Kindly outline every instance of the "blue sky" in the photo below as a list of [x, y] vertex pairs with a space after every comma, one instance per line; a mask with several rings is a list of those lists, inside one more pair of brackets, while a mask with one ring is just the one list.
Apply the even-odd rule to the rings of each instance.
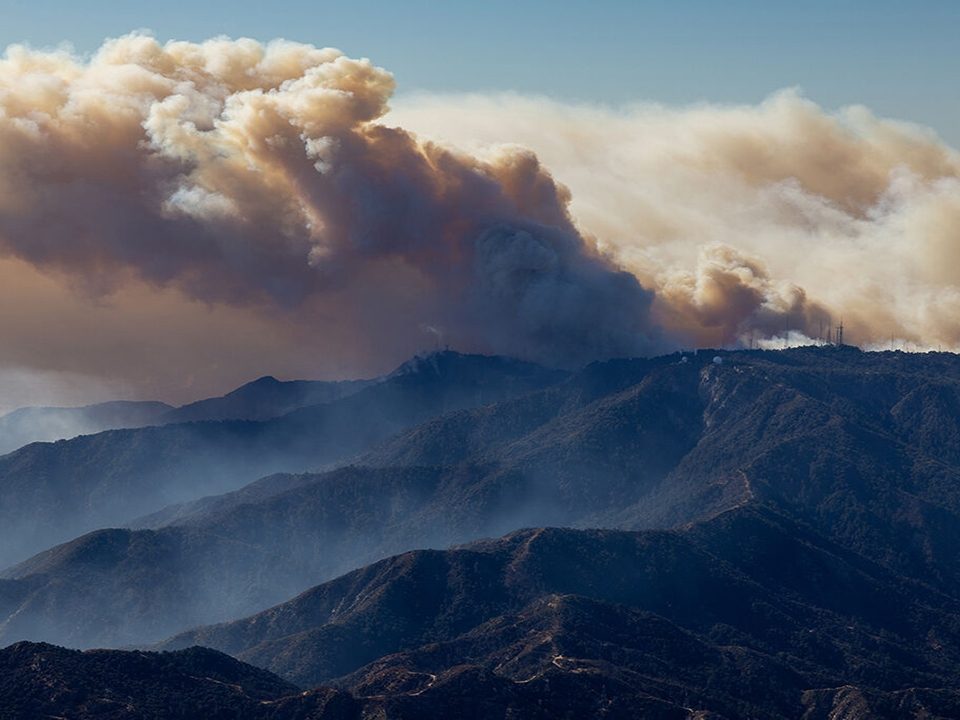
[[159, 37], [196, 40], [219, 34], [267, 39], [278, 37], [338, 47], [352, 55], [369, 57], [396, 74], [401, 92], [512, 90], [570, 100], [617, 104], [645, 100], [681, 105], [693, 102], [757, 102], [777, 88], [799, 85], [807, 96], [830, 108], [861, 102], [881, 114], [930, 125], [955, 146], [960, 146], [960, 49], [960, 0], [847, 0], [790, 2], [746, 0], [597, 0], [593, 2], [530, 0], [471, 2], [427, 2], [423, 0], [377, 0], [329, 2], [282, 0], [255, 3], [219, 0], [105, 1], [0, 0], [0, 45], [24, 41], [41, 48], [68, 41], [80, 52], [90, 52], [104, 38], [144, 27]]

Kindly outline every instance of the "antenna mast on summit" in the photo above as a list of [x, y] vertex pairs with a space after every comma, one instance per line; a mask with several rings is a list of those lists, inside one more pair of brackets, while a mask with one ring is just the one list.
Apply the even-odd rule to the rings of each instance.
[[838, 326], [837, 325], [836, 346], [843, 346], [843, 337], [844, 327], [842, 317]]

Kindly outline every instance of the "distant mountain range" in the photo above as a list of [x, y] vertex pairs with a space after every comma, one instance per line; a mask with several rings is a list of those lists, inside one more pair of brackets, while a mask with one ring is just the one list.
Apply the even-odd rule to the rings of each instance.
[[[267, 420], [206, 420], [132, 429], [114, 430], [53, 443], [34, 443], [0, 458], [0, 568], [45, 548], [95, 528], [118, 526], [171, 504], [236, 489], [266, 474], [314, 469], [346, 460], [400, 430], [444, 412], [491, 402], [543, 387], [564, 375], [519, 361], [444, 353], [434, 356], [430, 362], [409, 364], [379, 381], [325, 403], [300, 408]], [[263, 397], [272, 388], [287, 397], [286, 385], [260, 382], [258, 388], [238, 391], [243, 397], [253, 397], [252, 413], [262, 412], [269, 404]]]
[[34, 442], [51, 442], [110, 430], [187, 422], [219, 420], [268, 420], [303, 407], [325, 403], [345, 397], [373, 384], [374, 380], [336, 381], [280, 381], [269, 375], [242, 386], [224, 396], [206, 399], [176, 407], [159, 402], [115, 401], [79, 407], [25, 407], [0, 416], [0, 456]]
[[[319, 718], [830, 718], [960, 717], [960, 357], [944, 354], [863, 353], [852, 348], [829, 348], [712, 353], [596, 363], [570, 375], [507, 360], [446, 353], [418, 360], [353, 394], [259, 423], [208, 422], [108, 433], [49, 446], [90, 458], [86, 473], [50, 471], [75, 465], [33, 459], [22, 476], [86, 482], [83, 500], [56, 513], [9, 479], [0, 457], [0, 513], [12, 493], [22, 515], [32, 503], [58, 522], [95, 522], [103, 489], [132, 486], [150, 501], [110, 506], [128, 527], [97, 530], [40, 553], [8, 570], [0, 581], [0, 643], [26, 639], [85, 646], [154, 643], [164, 650], [205, 645], [273, 673], [298, 687], [333, 686], [304, 697], [323, 699], [320, 707], [297, 706], [295, 689], [262, 705]], [[191, 469], [202, 457], [185, 439], [210, 434], [233, 461], [233, 477], [254, 479], [267, 447], [281, 458], [258, 480], [219, 495], [198, 497], [215, 483], [206, 477], [178, 503], [160, 510], [149, 482], [177, 486], [171, 457]], [[43, 681], [20, 674], [11, 691], [43, 696]], [[123, 474], [111, 472], [117, 457], [129, 457]], [[303, 473], [322, 461], [340, 467]], [[107, 443], [96, 453], [83, 442]]]
[[161, 423], [164, 416], [176, 409], [164, 403], [155, 402], [114, 401], [99, 404], [73, 408], [47, 407], [28, 407], [15, 410], [0, 417], [0, 455], [8, 453], [33, 442], [48, 442], [111, 429], [140, 427]]
[[170, 410], [159, 418], [162, 424], [218, 420], [268, 420], [301, 408], [330, 402], [346, 397], [374, 384], [377, 380], [332, 381], [280, 381], [271, 376], [265, 376], [222, 396], [198, 401]]

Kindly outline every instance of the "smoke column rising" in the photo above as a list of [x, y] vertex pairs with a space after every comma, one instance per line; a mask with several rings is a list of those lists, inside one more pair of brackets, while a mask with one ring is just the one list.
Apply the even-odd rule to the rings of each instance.
[[424, 325], [440, 329], [455, 348], [519, 355], [565, 366], [613, 355], [655, 350], [656, 330], [649, 322], [650, 295], [631, 274], [620, 270], [580, 235], [567, 214], [567, 194], [528, 151], [509, 149], [483, 161], [420, 140], [403, 130], [378, 124], [394, 87], [391, 75], [364, 60], [352, 60], [333, 50], [283, 42], [262, 45], [250, 40], [160, 44], [151, 37], [133, 35], [108, 42], [86, 63], [69, 55], [11, 47], [0, 67], [0, 245], [7, 254], [47, 271], [65, 274], [91, 295], [110, 294], [130, 281], [175, 288], [196, 301], [245, 307], [281, 309], [321, 335], [336, 326], [376, 341], [376, 353], [394, 357]]
[[737, 344], [750, 338], [813, 337], [843, 314], [852, 340], [883, 345], [893, 336], [918, 347], [959, 346], [960, 159], [925, 129], [877, 118], [861, 107], [830, 114], [790, 90], [754, 107], [632, 108], [616, 111], [513, 96], [410, 97], [388, 108], [395, 84], [389, 73], [365, 61], [301, 44], [218, 39], [195, 45], [132, 35], [107, 42], [91, 59], [12, 46], [0, 67], [0, 295], [25, 298], [21, 314], [0, 319], [7, 340], [0, 363], [54, 370], [65, 356], [77, 361], [70, 371], [104, 373], [169, 400], [178, 374], [194, 394], [204, 394], [214, 375], [229, 383], [265, 371], [302, 375], [363, 374], [387, 368], [441, 337], [455, 349], [509, 354], [560, 365], [689, 345]]

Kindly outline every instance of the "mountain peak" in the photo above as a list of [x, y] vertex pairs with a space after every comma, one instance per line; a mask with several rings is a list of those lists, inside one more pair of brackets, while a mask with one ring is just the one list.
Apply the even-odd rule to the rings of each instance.
[[240, 387], [264, 385], [274, 385], [282, 383], [275, 376], [269, 375], [265, 375], [254, 380]]
[[453, 350], [440, 350], [416, 355], [403, 363], [386, 376], [389, 377], [428, 372], [440, 373], [442, 368], [467, 357], [487, 357], [480, 356], [465, 355]]

